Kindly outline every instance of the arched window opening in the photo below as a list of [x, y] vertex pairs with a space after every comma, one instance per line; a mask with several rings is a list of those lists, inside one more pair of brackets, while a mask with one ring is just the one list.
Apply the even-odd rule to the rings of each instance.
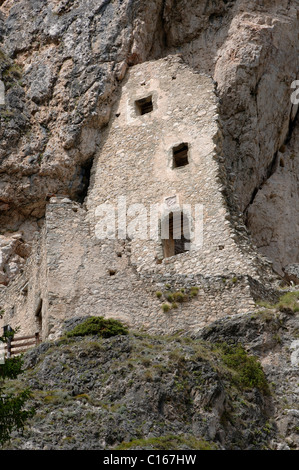
[[170, 257], [179, 254], [186, 252], [190, 250], [190, 225], [188, 217], [184, 213], [180, 211], [172, 212], [167, 216], [163, 220], [161, 226], [161, 235], [163, 248], [163, 252], [164, 258]]

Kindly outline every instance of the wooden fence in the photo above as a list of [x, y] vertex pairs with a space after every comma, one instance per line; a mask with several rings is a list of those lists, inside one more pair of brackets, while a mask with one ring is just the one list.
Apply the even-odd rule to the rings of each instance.
[[5, 353], [5, 357], [9, 358], [17, 355], [28, 350], [29, 348], [33, 346], [37, 346], [41, 341], [39, 333], [35, 333], [35, 335], [31, 336], [15, 337], [14, 336], [12, 340], [8, 340], [4, 348]]

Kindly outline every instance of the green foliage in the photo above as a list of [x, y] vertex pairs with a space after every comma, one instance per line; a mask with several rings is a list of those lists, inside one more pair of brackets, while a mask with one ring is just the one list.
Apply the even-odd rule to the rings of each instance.
[[90, 398], [88, 394], [84, 393], [80, 394], [79, 394], [74, 397], [76, 399], [89, 402], [90, 400]]
[[107, 338], [118, 335], [128, 335], [128, 329], [120, 321], [112, 319], [106, 319], [103, 317], [90, 317], [82, 323], [78, 325], [71, 331], [66, 334], [66, 336], [71, 337], [78, 336], [97, 335], [104, 338]]
[[277, 305], [277, 307], [281, 310], [285, 308], [287, 308], [291, 309], [294, 313], [299, 312], [299, 291], [294, 291], [296, 292], [289, 292], [283, 295], [280, 299]]
[[164, 313], [168, 312], [171, 308], [170, 304], [166, 303], [162, 304], [162, 309]]
[[[11, 330], [4, 331], [6, 332], [1, 336], [0, 337], [0, 342], [5, 343], [7, 343], [8, 340], [13, 339], [13, 338], [15, 334], [18, 330], [18, 329], [13, 330], [12, 328]], [[2, 311], [4, 313], [3, 309], [1, 312], [2, 315]]]
[[6, 360], [3, 365], [2, 363], [0, 366], [0, 380], [9, 379], [15, 379], [21, 372], [23, 362], [22, 360], [22, 356], [17, 356]]
[[180, 292], [175, 292], [173, 295], [174, 300], [177, 302], [182, 302], [184, 301], [186, 296], [185, 295], [184, 293]]
[[199, 289], [198, 287], [193, 287], [195, 286], [191, 287], [190, 292], [191, 297], [194, 297], [198, 295]]
[[[7, 394], [0, 397], [0, 445], [2, 445], [10, 439], [11, 432], [16, 429], [23, 429], [28, 418], [32, 417], [34, 413], [34, 409], [25, 410], [24, 408], [25, 404], [30, 397], [31, 393], [29, 389], [25, 389], [20, 393], [15, 395], [11, 394]], [[0, 387], [0, 393], [3, 393]]]
[[[23, 429], [28, 418], [32, 417], [34, 413], [33, 407], [27, 411], [24, 407], [31, 394], [30, 390], [26, 389], [17, 394], [5, 393], [4, 387], [6, 379], [15, 379], [22, 371], [23, 362], [21, 355], [13, 358], [9, 358], [5, 360], [4, 364], [0, 364], [0, 444], [1, 446], [10, 439], [11, 432], [14, 430], [18, 430]], [[16, 331], [12, 330], [7, 332], [2, 336], [0, 338], [0, 342], [5, 343], [14, 336], [15, 332]]]
[[174, 297], [173, 294], [169, 293], [168, 293], [165, 295], [168, 302], [172, 302], [174, 301]]
[[265, 308], [272, 309], [277, 309], [281, 311], [282, 311], [286, 309], [291, 311], [294, 313], [299, 312], [299, 291], [295, 291], [293, 292], [288, 292], [282, 296], [280, 297], [279, 301], [275, 304], [271, 304], [267, 302], [261, 301], [257, 302], [258, 305]]
[[[160, 292], [161, 291], [156, 292], [156, 297], [160, 299], [164, 302], [161, 307], [164, 312], [170, 311], [168, 310], [178, 308], [178, 303], [188, 302], [197, 296], [199, 291], [199, 288], [195, 286], [191, 286], [190, 288], [181, 288], [180, 290], [174, 291], [168, 290], [164, 293]], [[165, 285], [165, 287], [169, 286], [170, 289], [170, 285]]]
[[22, 74], [22, 69], [20, 65], [16, 64], [11, 64], [13, 65], [8, 66], [3, 73], [3, 78], [6, 79], [12, 77], [17, 78], [21, 78]]
[[241, 388], [248, 389], [257, 388], [266, 393], [269, 393], [268, 383], [267, 382], [261, 365], [256, 357], [248, 355], [247, 353], [241, 345], [234, 346], [230, 346], [226, 344], [221, 344], [219, 346], [222, 353], [221, 358], [223, 362], [232, 372], [233, 382]]

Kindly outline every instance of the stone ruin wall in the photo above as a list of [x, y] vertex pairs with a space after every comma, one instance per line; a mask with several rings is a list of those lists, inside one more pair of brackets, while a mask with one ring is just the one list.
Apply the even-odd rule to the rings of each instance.
[[[40, 242], [40, 249], [35, 253], [23, 274], [8, 288], [5, 298], [0, 299], [2, 305], [6, 301], [7, 313], [2, 321], [15, 327], [20, 326], [23, 334], [32, 334], [40, 329], [36, 315], [42, 298], [43, 339], [58, 337], [65, 319], [76, 317], [94, 315], [101, 315], [120, 319], [134, 328], [143, 328], [150, 332], [170, 333], [183, 329], [194, 331], [224, 316], [243, 313], [255, 308], [255, 299], [275, 296], [274, 292], [264, 289], [257, 280], [254, 285], [249, 276], [207, 276], [191, 274], [174, 275], [166, 271], [153, 275], [145, 273], [139, 274], [131, 263], [132, 243], [127, 241], [121, 242], [112, 240], [105, 242], [101, 242], [95, 238], [86, 219], [86, 211], [75, 203], [57, 201], [48, 205], [47, 220]], [[179, 303], [177, 309], [164, 313], [161, 308], [163, 301], [156, 296], [156, 291], [165, 291], [168, 285], [171, 292], [194, 286], [200, 287], [198, 295], [187, 302]], [[111, 266], [117, 270], [117, 274], [110, 277]]]
[[[235, 228], [234, 216], [230, 212], [223, 194], [225, 187], [225, 175], [221, 166], [221, 127], [219, 123], [213, 82], [208, 77], [192, 72], [177, 56], [132, 67], [122, 87], [120, 99], [114, 110], [111, 121], [103, 135], [102, 145], [94, 164], [87, 201], [83, 206], [66, 199], [53, 198], [48, 205], [43, 233], [23, 273], [0, 296], [0, 304], [6, 312], [1, 324], [10, 323], [13, 327], [21, 326], [22, 333], [31, 334], [41, 327], [37, 314], [41, 314], [43, 338], [56, 338], [65, 319], [78, 316], [101, 315], [120, 319], [133, 327], [143, 328], [152, 332], [172, 332], [182, 329], [192, 330], [202, 327], [223, 316], [242, 313], [255, 308], [256, 298], [271, 296], [273, 291], [262, 288], [262, 282], [269, 280], [270, 266], [252, 250], [246, 235], [242, 234], [242, 241]], [[178, 204], [203, 204], [203, 247], [194, 246], [189, 252], [163, 259], [161, 240], [120, 239], [102, 240], [96, 236], [97, 206], [108, 201], [116, 208], [119, 196], [125, 196], [127, 205], [142, 203], [149, 210], [149, 204], [159, 204], [161, 218], [165, 207], [165, 199], [175, 197]], [[165, 290], [167, 284], [173, 290], [195, 286], [199, 287], [198, 295], [166, 313], [161, 310], [161, 300], [157, 298], [156, 292]], [[189, 164], [181, 168], [171, 168], [172, 146], [188, 141]], [[136, 114], [135, 101], [150, 95], [153, 100], [153, 112], [143, 115]]]
[[[261, 263], [254, 267], [255, 252], [251, 258], [249, 243], [244, 257], [232, 223], [232, 218], [224, 196], [226, 182], [224, 169], [220, 165], [222, 146], [221, 127], [217, 110], [217, 98], [214, 92], [214, 84], [209, 77], [195, 73], [178, 58], [169, 58], [136, 66], [132, 68], [123, 86], [119, 104], [115, 107], [111, 122], [103, 137], [103, 143], [97, 160], [93, 168], [91, 184], [87, 202], [91, 225], [97, 225], [97, 206], [107, 202], [117, 209], [119, 195], [126, 197], [127, 205], [142, 203], [150, 214], [150, 204], [160, 204], [160, 218], [162, 217], [166, 199], [176, 197], [179, 205], [190, 204], [193, 210], [196, 204], [203, 204], [203, 247], [178, 256], [163, 260], [161, 266], [157, 266], [157, 260], [161, 259], [161, 241], [143, 240], [133, 241], [132, 260], [139, 272], [162, 273], [166, 269], [178, 274], [196, 272], [209, 275], [215, 275], [235, 272], [260, 277]], [[171, 169], [171, 149], [180, 142], [188, 142], [190, 150], [190, 163], [182, 168]], [[137, 99], [153, 95], [153, 112], [141, 116], [137, 114], [134, 104]]]

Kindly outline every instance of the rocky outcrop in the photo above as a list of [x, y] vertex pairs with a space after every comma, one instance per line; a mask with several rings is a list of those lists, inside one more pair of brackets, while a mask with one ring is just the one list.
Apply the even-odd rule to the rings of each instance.
[[[85, 194], [92, 159], [100, 138], [100, 129], [109, 121], [110, 111], [118, 81], [122, 79], [128, 65], [145, 59], [151, 44], [161, 3], [157, 1], [150, 6], [141, 9], [137, 2], [132, 7], [131, 2], [90, 1], [74, 3], [54, 1], [32, 3], [26, 0], [17, 5], [9, 1], [3, 3], [1, 8], [5, 26], [2, 47], [2, 77], [7, 89], [7, 107], [2, 111], [1, 166], [2, 182], [0, 190], [2, 225], [15, 231], [29, 215], [38, 219], [43, 217], [47, 198], [52, 194], [66, 194], [81, 201]], [[143, 39], [144, 34], [147, 41], [141, 53], [137, 46]], [[11, 83], [6, 78], [17, 71], [18, 76]], [[143, 28], [145, 20], [148, 28]]]
[[[28, 424], [23, 435], [15, 434], [7, 449], [55, 450], [62, 449], [91, 450], [119, 449], [123, 448], [140, 449], [259, 449], [269, 446], [271, 436], [275, 434], [272, 418], [272, 405], [266, 382], [245, 388], [240, 374], [226, 366], [225, 347], [186, 337], [154, 337], [137, 332], [102, 340], [96, 336], [61, 339], [53, 343], [44, 343], [28, 354], [25, 360], [26, 372], [21, 376], [22, 384], [31, 386], [33, 397], [32, 403], [36, 410], [36, 415]], [[17, 385], [10, 383], [10, 389]]]
[[[61, 337], [56, 342], [46, 342], [26, 354], [24, 360], [25, 372], [16, 380], [8, 384], [9, 390], [27, 386], [31, 387], [32, 399], [30, 405], [34, 405], [36, 413], [22, 434], [14, 433], [6, 449], [59, 449], [72, 450], [95, 449], [99, 450], [118, 449], [232, 449], [295, 450], [299, 448], [298, 431], [298, 401], [299, 343], [297, 337], [298, 311], [281, 307], [278, 309], [261, 308], [257, 313], [218, 320], [194, 335], [153, 336], [133, 330], [127, 335], [103, 339], [98, 336]], [[82, 318], [69, 319], [66, 325], [66, 332], [83, 322]]]
[[30, 245], [24, 242], [20, 233], [16, 233], [9, 237], [5, 237], [0, 235], [0, 284], [4, 285], [8, 285], [9, 281], [21, 272], [26, 260], [30, 253]]
[[[0, 35], [1, 41], [0, 72], [6, 87], [6, 108], [1, 109], [0, 190], [0, 229], [24, 232], [23, 225], [29, 218], [38, 226], [42, 222], [47, 201], [51, 194], [66, 195], [78, 201], [83, 201], [88, 185], [90, 168], [101, 137], [100, 129], [109, 121], [111, 106], [128, 67], [151, 58], [157, 58], [173, 53], [180, 53], [188, 64], [214, 78], [220, 100], [224, 139], [224, 161], [235, 192], [227, 195], [234, 210], [243, 213], [257, 246], [274, 261], [278, 273], [287, 264], [298, 261], [297, 239], [298, 211], [294, 210], [298, 185], [296, 152], [287, 153], [295, 126], [296, 109], [290, 101], [292, 81], [297, 78], [298, 44], [297, 1], [259, 0], [216, 1], [158, 0], [144, 3], [138, 0], [70, 2], [51, 0], [40, 2], [6, 0], [1, 2]], [[280, 166], [280, 154], [286, 149], [284, 168]], [[277, 223], [284, 215], [286, 223]]]
[[280, 310], [266, 309], [261, 308], [259, 312], [253, 315], [241, 316], [230, 319], [221, 320], [203, 331], [200, 337], [209, 342], [227, 341], [231, 344], [241, 343], [250, 353], [258, 357], [262, 365], [268, 381], [271, 385], [271, 392], [273, 409], [272, 422], [275, 432], [270, 439], [270, 448], [280, 450], [294, 450], [299, 448], [298, 429], [298, 402], [299, 344], [297, 337], [298, 314], [299, 304], [297, 300], [296, 313], [291, 309], [281, 305]]
[[299, 264], [297, 263], [295, 264], [287, 265], [285, 269], [284, 270], [285, 277], [291, 282], [298, 285], [299, 283]]

